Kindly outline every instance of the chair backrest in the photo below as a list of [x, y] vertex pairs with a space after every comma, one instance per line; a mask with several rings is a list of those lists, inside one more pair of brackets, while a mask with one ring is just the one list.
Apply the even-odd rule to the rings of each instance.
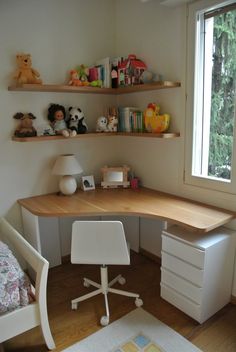
[[123, 224], [119, 221], [75, 221], [72, 226], [71, 258], [71, 263], [82, 264], [98, 264], [102, 265], [119, 264], [126, 265], [130, 264], [130, 258], [124, 231]]

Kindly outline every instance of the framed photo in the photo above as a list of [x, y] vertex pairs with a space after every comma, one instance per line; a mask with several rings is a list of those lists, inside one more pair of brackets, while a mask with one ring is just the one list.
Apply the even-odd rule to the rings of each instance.
[[124, 165], [120, 167], [111, 167], [105, 166], [101, 169], [102, 173], [102, 179], [101, 186], [104, 188], [115, 188], [122, 187], [127, 188], [130, 186], [130, 182], [128, 180], [128, 173], [130, 170], [129, 166]]
[[94, 178], [91, 174], [90, 176], [82, 176], [82, 189], [85, 191], [94, 190], [95, 188]]

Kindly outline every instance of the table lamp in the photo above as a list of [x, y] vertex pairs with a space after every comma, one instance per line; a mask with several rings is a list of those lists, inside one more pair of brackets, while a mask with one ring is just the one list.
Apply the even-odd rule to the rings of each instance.
[[53, 174], [62, 176], [59, 183], [59, 188], [61, 193], [65, 195], [71, 195], [75, 192], [77, 187], [77, 183], [75, 179], [72, 175], [79, 174], [83, 171], [79, 163], [75, 157], [74, 154], [63, 154], [65, 155], [60, 155], [57, 159], [53, 167], [52, 172]]

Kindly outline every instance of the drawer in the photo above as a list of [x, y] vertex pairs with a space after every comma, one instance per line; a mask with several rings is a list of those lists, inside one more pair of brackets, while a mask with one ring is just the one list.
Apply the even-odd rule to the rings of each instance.
[[203, 285], [203, 275], [204, 271], [195, 267], [190, 264], [179, 259], [163, 251], [162, 252], [162, 267], [169, 270], [187, 280], [200, 287], [204, 286]]
[[161, 268], [161, 283], [162, 283], [170, 287], [175, 290], [179, 293], [185, 296], [186, 296], [193, 301], [199, 304], [201, 303], [202, 299], [202, 293], [203, 289], [187, 281], [173, 273], [163, 268]]
[[204, 268], [204, 265], [205, 251], [202, 250], [189, 245], [182, 242], [174, 239], [165, 235], [162, 235], [162, 249], [166, 252], [171, 254], [200, 268]]
[[161, 297], [191, 317], [197, 321], [200, 322], [201, 318], [201, 308], [199, 304], [196, 304], [179, 294], [175, 291], [163, 284], [161, 284]]

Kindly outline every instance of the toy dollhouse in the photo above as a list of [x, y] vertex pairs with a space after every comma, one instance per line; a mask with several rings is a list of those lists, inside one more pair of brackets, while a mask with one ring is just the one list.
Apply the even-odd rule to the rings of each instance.
[[141, 83], [140, 78], [142, 74], [147, 68], [146, 64], [142, 61], [139, 59], [137, 59], [135, 55], [129, 55], [127, 59], [118, 64], [118, 68], [119, 86], [124, 86], [134, 84], [139, 84]]

